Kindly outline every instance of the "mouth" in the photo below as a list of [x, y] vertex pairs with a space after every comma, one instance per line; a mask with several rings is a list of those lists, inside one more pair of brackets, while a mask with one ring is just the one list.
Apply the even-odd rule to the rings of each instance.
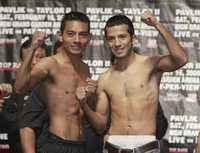
[[70, 47], [74, 50], [81, 50], [81, 47], [79, 46], [72, 46]]
[[122, 48], [118, 49], [115, 49], [114, 51], [119, 54], [124, 52], [124, 49]]

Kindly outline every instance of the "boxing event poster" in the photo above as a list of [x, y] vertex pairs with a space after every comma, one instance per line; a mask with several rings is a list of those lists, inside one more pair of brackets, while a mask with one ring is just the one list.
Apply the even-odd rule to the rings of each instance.
[[[178, 41], [185, 50], [189, 56], [189, 62], [182, 68], [174, 72], [164, 73], [160, 86], [160, 102], [163, 108], [169, 124], [168, 129], [164, 137], [170, 144], [170, 153], [192, 153], [195, 145], [197, 141], [196, 138], [200, 129], [200, 92], [199, 88], [200, 82], [200, 19], [200, 0], [72, 0], [22, 0], [0, 0], [0, 82], [9, 82], [15, 78], [15, 71], [19, 61], [19, 49], [21, 44], [36, 30], [47, 32], [51, 36], [45, 41], [51, 51], [57, 39], [55, 35], [59, 29], [62, 15], [72, 10], [82, 11], [88, 15], [91, 21], [91, 27], [92, 39], [87, 49], [84, 54], [84, 61], [90, 66], [90, 70], [93, 79], [98, 79], [98, 76], [106, 70], [110, 65], [110, 51], [105, 42], [104, 33], [103, 29], [108, 18], [113, 15], [121, 13], [127, 15], [132, 21], [134, 26], [137, 39], [134, 43], [135, 50], [143, 54], [151, 56], [168, 54], [166, 44], [156, 29], [141, 22], [141, 16], [146, 9], [150, 10], [156, 16], [159, 21], [163, 23]], [[8, 138], [6, 130], [9, 127], [4, 127], [0, 124], [2, 131], [0, 134], [0, 139], [3, 143], [0, 144], [0, 151], [9, 146], [5, 142]]]

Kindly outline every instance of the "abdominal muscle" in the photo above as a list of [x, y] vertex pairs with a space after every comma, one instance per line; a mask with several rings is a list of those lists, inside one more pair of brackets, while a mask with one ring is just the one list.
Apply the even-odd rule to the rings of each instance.
[[157, 104], [154, 99], [153, 101], [149, 102], [145, 101], [141, 99], [138, 103], [138, 99], [136, 102], [134, 98], [132, 98], [126, 99], [120, 98], [120, 101], [112, 101], [112, 108], [111, 121], [111, 125], [109, 130], [108, 133], [112, 135], [155, 135], [156, 129], [156, 120]]
[[71, 140], [83, 140], [84, 138], [83, 126], [81, 125], [80, 120], [80, 116], [75, 115], [71, 115], [64, 117], [57, 115], [58, 116], [51, 117], [49, 129], [52, 133], [64, 139]]
[[68, 94], [68, 95], [62, 98], [58, 98], [57, 96], [57, 100], [59, 100], [59, 105], [54, 102], [49, 103], [48, 111], [49, 113], [49, 130], [54, 134], [64, 139], [71, 140], [80, 140], [84, 139], [83, 122], [83, 114], [82, 110], [81, 110], [78, 102], [75, 98], [74, 94]]
[[134, 120], [132, 121], [124, 121], [124, 119], [122, 120], [118, 119], [117, 121], [116, 119], [116, 122], [113, 120], [110, 128], [108, 134], [111, 135], [155, 135], [155, 127], [156, 129], [155, 125], [154, 120], [150, 121], [139, 121], [139, 122]]

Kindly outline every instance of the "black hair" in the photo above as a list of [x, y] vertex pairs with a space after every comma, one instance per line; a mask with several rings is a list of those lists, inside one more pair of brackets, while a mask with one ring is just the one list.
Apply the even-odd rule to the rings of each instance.
[[[20, 58], [23, 62], [24, 59], [23, 58], [23, 49], [26, 49], [31, 47], [32, 41], [32, 37], [31, 37], [23, 43], [20, 48]], [[41, 43], [43, 44], [39, 47], [45, 50], [46, 55], [48, 55], [48, 47], [45, 43]]]
[[64, 15], [61, 21], [60, 31], [63, 32], [65, 27], [65, 22], [68, 21], [79, 21], [84, 22], [88, 24], [88, 31], [90, 31], [90, 22], [89, 17], [85, 14], [81, 12], [73, 11], [71, 12], [70, 12]]
[[133, 37], [135, 33], [134, 31], [134, 27], [132, 21], [126, 16], [122, 14], [117, 14], [119, 15], [112, 16], [112, 17], [107, 20], [109, 21], [107, 21], [104, 29], [105, 35], [106, 37], [107, 32], [106, 34], [106, 29], [109, 27], [115, 26], [123, 24], [128, 25], [128, 32], [130, 33], [131, 37]]
[[[120, 25], [124, 24], [128, 26], [128, 32], [129, 32], [131, 37], [133, 37], [135, 35], [134, 28], [132, 21], [126, 16], [122, 14], [118, 14], [114, 16], [113, 16], [107, 20], [104, 30], [105, 36], [106, 39], [107, 31], [106, 33], [107, 28], [114, 26]], [[113, 65], [115, 58], [115, 57], [113, 53], [111, 53], [111, 62]]]

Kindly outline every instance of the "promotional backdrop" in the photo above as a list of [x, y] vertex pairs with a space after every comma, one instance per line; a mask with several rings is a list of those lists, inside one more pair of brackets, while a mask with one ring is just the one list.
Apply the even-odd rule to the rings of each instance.
[[[91, 26], [92, 40], [84, 55], [84, 60], [90, 67], [93, 79], [98, 79], [98, 76], [106, 70], [110, 65], [110, 51], [104, 41], [104, 34], [103, 29], [108, 18], [115, 14], [121, 13], [127, 15], [133, 22], [137, 39], [133, 46], [142, 54], [151, 55], [164, 55], [168, 53], [164, 41], [157, 31], [157, 30], [141, 22], [141, 16], [145, 10], [149, 9], [171, 32], [181, 44], [189, 56], [189, 63], [182, 68], [174, 72], [165, 73], [161, 82], [160, 89], [160, 100], [169, 124], [167, 132], [164, 138], [168, 140], [170, 144], [170, 153], [184, 153], [193, 152], [193, 148], [196, 142], [196, 137], [200, 128], [200, 89], [199, 91], [200, 78], [200, 0], [41, 0], [0, 0], [0, 83], [5, 82], [9, 82], [15, 78], [15, 74], [16, 66], [19, 61], [19, 49], [22, 42], [26, 40], [28, 36], [32, 35], [34, 31], [38, 30], [47, 32], [51, 36], [46, 42], [51, 50], [56, 40], [55, 34], [59, 29], [62, 15], [72, 10], [82, 11], [88, 15], [91, 21]], [[5, 139], [4, 134], [2, 132], [0, 139]]]

